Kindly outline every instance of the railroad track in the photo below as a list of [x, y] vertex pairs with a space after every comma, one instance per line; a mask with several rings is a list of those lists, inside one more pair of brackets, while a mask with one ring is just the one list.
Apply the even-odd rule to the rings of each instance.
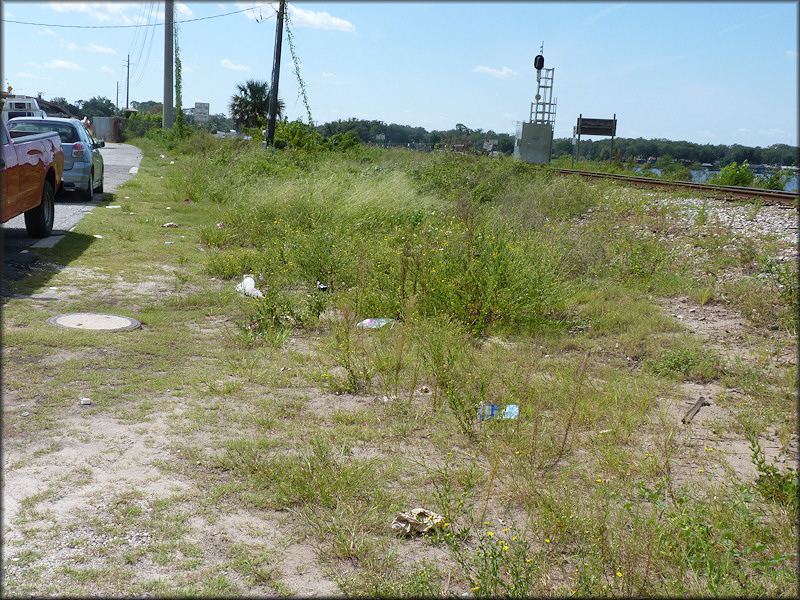
[[709, 184], [667, 180], [596, 172], [567, 169], [553, 169], [558, 173], [564, 175], [577, 175], [586, 179], [598, 179], [615, 180], [625, 185], [663, 189], [668, 191], [689, 190], [724, 200], [759, 200], [767, 204], [788, 208], [798, 208], [798, 192], [792, 192]]

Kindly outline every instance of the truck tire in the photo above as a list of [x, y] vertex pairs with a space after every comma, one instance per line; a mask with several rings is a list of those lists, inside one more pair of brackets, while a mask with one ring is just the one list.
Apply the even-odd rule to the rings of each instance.
[[29, 210], [24, 213], [24, 218], [27, 231], [30, 236], [40, 238], [48, 237], [51, 234], [54, 222], [54, 192], [50, 183], [45, 181], [43, 189], [41, 203], [37, 206]]

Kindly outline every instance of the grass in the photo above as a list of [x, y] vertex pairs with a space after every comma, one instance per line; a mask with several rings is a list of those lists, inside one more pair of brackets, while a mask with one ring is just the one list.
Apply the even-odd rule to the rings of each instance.
[[[70, 485], [98, 484], [97, 463], [75, 466], [22, 500], [18, 520], [27, 544], [3, 585], [9, 596], [66, 589], [75, 594], [135, 592], [163, 595], [291, 594], [290, 577], [306, 567], [347, 595], [404, 596], [465, 595], [791, 595], [796, 586], [796, 475], [763, 454], [768, 442], [788, 455], [798, 419], [791, 396], [797, 368], [779, 357], [796, 346], [796, 268], [772, 261], [775, 240], [738, 238], [732, 227], [711, 218], [705, 206], [691, 226], [679, 226], [681, 197], [663, 206], [639, 192], [562, 177], [510, 161], [358, 148], [345, 152], [263, 151], [258, 147], [207, 138], [166, 146], [142, 139], [145, 156], [138, 176], [115, 193], [125, 210], [95, 210], [55, 248], [40, 251], [51, 265], [18, 284], [20, 294], [51, 286], [80, 290], [57, 301], [58, 313], [82, 310], [125, 314], [141, 320], [143, 328], [120, 334], [58, 330], [45, 323], [55, 305], [14, 297], [4, 303], [4, 390], [37, 404], [28, 419], [8, 408], [3, 426], [15, 452], [30, 449], [18, 469], [62, 461], [70, 444], [85, 439], [107, 443], [111, 461], [124, 460], [128, 443], [82, 425], [112, 422], [159, 455], [150, 465], [174, 490], [144, 481], [97, 492], [86, 532], [72, 531], [76, 539], [114, 538], [84, 564], [68, 564], [45, 584], [38, 570], [48, 549], [46, 520]], [[709, 479], [715, 460], [700, 451], [669, 403], [686, 400], [687, 386], [724, 390], [715, 400], [714, 432], [699, 430], [704, 442], [737, 440], [753, 447], [745, 455], [757, 475], [728, 474]], [[690, 297], [696, 310], [725, 306], [748, 319], [750, 336], [737, 349], [690, 333], [655, 300]], [[439, 512], [448, 525], [428, 536], [398, 539], [389, 526], [396, 513], [420, 506]], [[480, 421], [480, 404], [519, 405], [518, 419]], [[234, 291], [244, 274], [252, 274], [264, 298], [245, 298]], [[381, 316], [394, 322], [378, 330], [360, 329], [358, 322]], [[723, 278], [742, 268], [762, 270], [763, 278]], [[82, 396], [93, 398], [87, 411], [73, 412]], [[34, 446], [25, 441], [44, 432], [51, 438]], [[301, 545], [312, 554], [299, 562], [293, 553]], [[123, 541], [135, 531], [137, 545]]]

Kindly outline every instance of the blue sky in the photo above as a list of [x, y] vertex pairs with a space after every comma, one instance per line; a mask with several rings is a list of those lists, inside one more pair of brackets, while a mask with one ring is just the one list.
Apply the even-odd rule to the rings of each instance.
[[[352, 117], [443, 130], [461, 123], [471, 128], [513, 134], [518, 121], [527, 120], [537, 89], [533, 60], [542, 45], [546, 68], [554, 68], [553, 96], [557, 102], [555, 137], [570, 137], [579, 114], [591, 118], [618, 118], [617, 136], [765, 147], [777, 143], [798, 145], [798, 2], [359, 2], [289, 2], [291, 30], [314, 121], [319, 123]], [[126, 102], [126, 57], [131, 54], [130, 100], [163, 100], [164, 1], [154, 2], [2, 2], [2, 86], [12, 85], [15, 93], [79, 100], [102, 95], [116, 102], [118, 82], [120, 107]], [[266, 2], [176, 2], [176, 21], [198, 20], [178, 24], [183, 73], [183, 105], [208, 101], [212, 113], [226, 113], [237, 84], [249, 79], [271, 80], [277, 5]], [[306, 118], [287, 38], [284, 33], [279, 93], [290, 119]], [[105, 28], [118, 25], [140, 25], [159, 22], [157, 27]], [[63, 28], [55, 25], [79, 25], [85, 28]]]

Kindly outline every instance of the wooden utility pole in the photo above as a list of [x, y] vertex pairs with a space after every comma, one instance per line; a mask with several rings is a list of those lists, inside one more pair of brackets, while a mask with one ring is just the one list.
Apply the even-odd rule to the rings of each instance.
[[280, 68], [283, 22], [285, 7], [285, 0], [280, 0], [277, 18], [272, 80], [270, 91], [270, 100], [269, 115], [267, 135], [267, 145], [272, 147], [273, 143], [278, 105], [278, 88]]
[[162, 120], [162, 128], [167, 129], [171, 128], [174, 122], [173, 99], [173, 74], [174, 24], [174, 0], [165, 0], [165, 31], [164, 62], [164, 94]]

